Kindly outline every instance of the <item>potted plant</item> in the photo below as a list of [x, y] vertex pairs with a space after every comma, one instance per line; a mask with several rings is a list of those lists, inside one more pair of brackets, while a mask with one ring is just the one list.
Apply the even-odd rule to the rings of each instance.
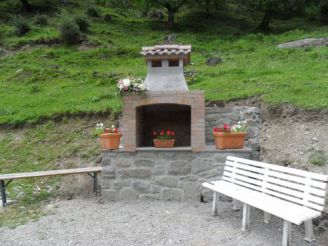
[[109, 128], [105, 128], [103, 124], [104, 123], [98, 123], [96, 126], [96, 133], [99, 137], [99, 141], [101, 146], [101, 149], [107, 150], [111, 150], [118, 149], [120, 144], [120, 139], [122, 135], [120, 130], [119, 129], [119, 128], [114, 125], [113, 125]]
[[154, 140], [153, 138], [154, 146], [157, 148], [170, 148], [174, 147], [175, 141], [174, 136], [175, 138], [175, 132], [172, 130], [166, 129], [168, 130], [161, 129], [163, 130], [158, 131], [154, 131], [153, 134]]
[[239, 121], [238, 123], [232, 126], [227, 125], [229, 124], [224, 124], [223, 127], [219, 127], [213, 128], [213, 133], [214, 139], [216, 146], [217, 149], [240, 149], [244, 148], [244, 143], [247, 132], [247, 122], [245, 121]]

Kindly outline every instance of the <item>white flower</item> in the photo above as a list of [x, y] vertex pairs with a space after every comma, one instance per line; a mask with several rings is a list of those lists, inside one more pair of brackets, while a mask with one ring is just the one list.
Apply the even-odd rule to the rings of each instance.
[[123, 79], [123, 85], [127, 87], [130, 86], [131, 83], [129, 79]]
[[141, 91], [147, 90], [146, 89], [146, 87], [143, 83], [138, 86]]

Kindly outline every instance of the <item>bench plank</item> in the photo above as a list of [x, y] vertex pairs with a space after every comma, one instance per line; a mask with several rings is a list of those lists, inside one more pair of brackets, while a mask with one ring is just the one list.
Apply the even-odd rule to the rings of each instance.
[[40, 177], [47, 176], [66, 175], [70, 174], [87, 173], [101, 172], [102, 171], [102, 167], [98, 166], [95, 167], [79, 168], [72, 169], [56, 170], [43, 171], [31, 172], [20, 173], [4, 174], [0, 174], [0, 180], [9, 180], [27, 178]]

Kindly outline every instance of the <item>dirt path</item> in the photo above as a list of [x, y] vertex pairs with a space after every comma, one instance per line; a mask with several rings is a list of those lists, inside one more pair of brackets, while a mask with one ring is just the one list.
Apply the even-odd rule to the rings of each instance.
[[[93, 199], [76, 199], [68, 201], [58, 201], [46, 207], [52, 210], [52, 214], [41, 218], [39, 221], [20, 226], [14, 229], [0, 228], [0, 246], [23, 245], [89, 245], [133, 246], [146, 245], [152, 246], [160, 245], [216, 246], [220, 245], [271, 246], [281, 245], [282, 236], [281, 231], [282, 221], [276, 218], [268, 225], [262, 223], [262, 213], [256, 210], [252, 210], [251, 215], [252, 222], [250, 232], [241, 232], [241, 211], [235, 212], [231, 210], [231, 204], [226, 202], [220, 202], [219, 216], [215, 217], [210, 216], [211, 204], [195, 203], [182, 203], [151, 201], [120, 202], [101, 204]], [[303, 246], [324, 245], [317, 242], [308, 244], [303, 241], [303, 231], [301, 227], [294, 226], [292, 233], [292, 245]]]

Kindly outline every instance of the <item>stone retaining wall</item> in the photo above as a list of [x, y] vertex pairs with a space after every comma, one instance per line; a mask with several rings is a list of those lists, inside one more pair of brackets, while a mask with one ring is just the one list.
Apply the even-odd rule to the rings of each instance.
[[210, 199], [211, 194], [207, 191], [201, 188], [201, 183], [205, 181], [218, 179], [222, 174], [224, 163], [227, 155], [232, 155], [244, 158], [251, 158], [251, 150], [247, 149], [241, 150], [220, 151], [213, 148], [199, 153], [193, 153], [190, 148], [176, 148], [168, 150], [158, 149], [146, 149], [136, 151], [136, 152], [112, 151], [103, 152], [103, 156], [102, 163], [103, 167], [102, 180], [102, 196], [105, 201], [145, 199], [172, 200], [176, 201], [189, 200], [199, 201], [201, 199], [206, 200]]
[[259, 142], [260, 124], [260, 109], [256, 107], [205, 107], [205, 137], [206, 145], [214, 145], [214, 141], [212, 131], [213, 127], [221, 126], [225, 123], [230, 125], [238, 122], [239, 121], [247, 121], [248, 128], [248, 133], [245, 144], [248, 148], [252, 149], [252, 154], [251, 159], [256, 160], [260, 160], [260, 146]]

